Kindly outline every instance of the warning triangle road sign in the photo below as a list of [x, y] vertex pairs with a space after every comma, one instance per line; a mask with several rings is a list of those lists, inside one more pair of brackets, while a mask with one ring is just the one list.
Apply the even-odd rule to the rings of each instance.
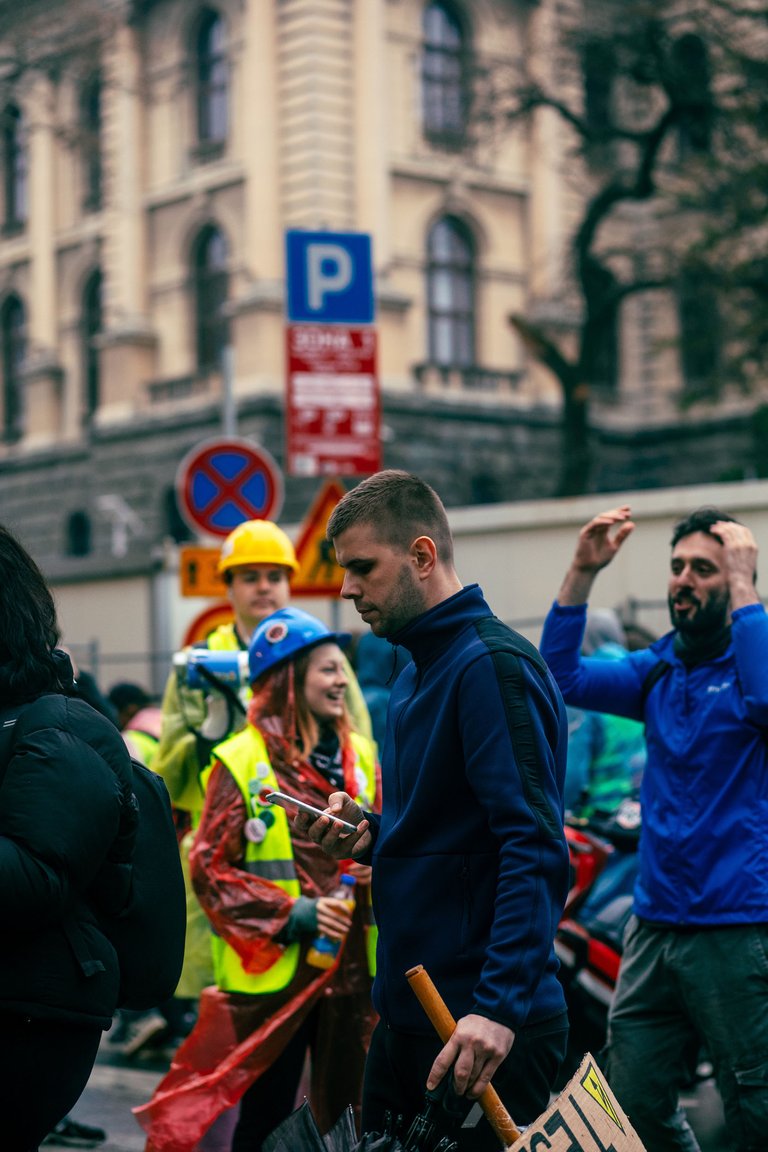
[[329, 479], [318, 492], [300, 529], [296, 545], [296, 552], [299, 568], [291, 581], [292, 596], [339, 596], [345, 573], [336, 562], [333, 546], [326, 538], [327, 523], [338, 502], [347, 491], [339, 481]]

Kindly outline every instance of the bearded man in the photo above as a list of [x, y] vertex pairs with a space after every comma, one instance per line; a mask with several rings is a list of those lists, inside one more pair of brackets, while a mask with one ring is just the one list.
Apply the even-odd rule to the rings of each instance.
[[703, 1041], [712, 1062], [725, 1109], [728, 1147], [748, 1152], [764, 1149], [768, 1090], [768, 618], [755, 588], [757, 547], [751, 530], [716, 508], [698, 509], [675, 526], [667, 596], [673, 630], [645, 650], [633, 652], [620, 662], [606, 662], [580, 656], [588, 598], [598, 572], [612, 561], [634, 529], [628, 505], [595, 516], [580, 532], [573, 560], [546, 623], [540, 648], [568, 704], [641, 720], [645, 722], [648, 754], [640, 792], [643, 818], [639, 872], [616, 991], [609, 1017], [606, 1075], [645, 1146], [657, 1152], [697, 1152], [699, 1147], [679, 1103], [679, 1090], [691, 1058]]

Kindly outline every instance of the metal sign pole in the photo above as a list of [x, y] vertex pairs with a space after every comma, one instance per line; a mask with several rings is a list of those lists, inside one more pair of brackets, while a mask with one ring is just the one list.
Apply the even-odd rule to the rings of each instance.
[[222, 432], [225, 437], [235, 437], [237, 433], [237, 415], [234, 394], [234, 348], [231, 343], [227, 343], [222, 350], [222, 384], [223, 388], [222, 409]]

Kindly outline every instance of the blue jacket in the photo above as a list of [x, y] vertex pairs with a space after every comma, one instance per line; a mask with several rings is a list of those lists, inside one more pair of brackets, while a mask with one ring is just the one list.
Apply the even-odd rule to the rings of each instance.
[[[383, 812], [373, 817], [373, 906], [380, 933], [373, 1001], [385, 1024], [402, 1031], [431, 1034], [432, 1028], [405, 977], [407, 969], [423, 964], [456, 1019], [472, 1011], [514, 1028], [555, 1016], [565, 1008], [552, 942], [568, 887], [568, 859], [562, 824], [562, 797], [566, 749], [565, 709], [558, 689], [535, 648], [493, 616], [476, 584], [464, 589], [416, 619], [391, 640], [413, 654], [391, 692], [382, 768]], [[511, 726], [520, 725], [529, 742], [513, 743]]]
[[[722, 656], [687, 669], [673, 651], [674, 632], [668, 634], [647, 649], [632, 653], [621, 663], [606, 663], [579, 656], [586, 608], [554, 605], [547, 617], [541, 648], [568, 703], [646, 720], [647, 760], [641, 788], [643, 824], [640, 848], [640, 869], [635, 891], [635, 912], [645, 920], [678, 925], [714, 925], [768, 922], [768, 617], [760, 604], [734, 610], [731, 642]], [[649, 670], [661, 659], [671, 666], [643, 699], [643, 685]]]

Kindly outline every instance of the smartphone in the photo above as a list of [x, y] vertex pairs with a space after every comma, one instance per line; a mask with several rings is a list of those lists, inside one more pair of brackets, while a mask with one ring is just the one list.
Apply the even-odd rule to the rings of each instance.
[[265, 795], [264, 799], [270, 803], [277, 804], [283, 807], [294, 807], [300, 811], [316, 817], [325, 816], [342, 826], [344, 832], [357, 832], [356, 826], [344, 820], [337, 816], [324, 811], [283, 792], [275, 791]]

